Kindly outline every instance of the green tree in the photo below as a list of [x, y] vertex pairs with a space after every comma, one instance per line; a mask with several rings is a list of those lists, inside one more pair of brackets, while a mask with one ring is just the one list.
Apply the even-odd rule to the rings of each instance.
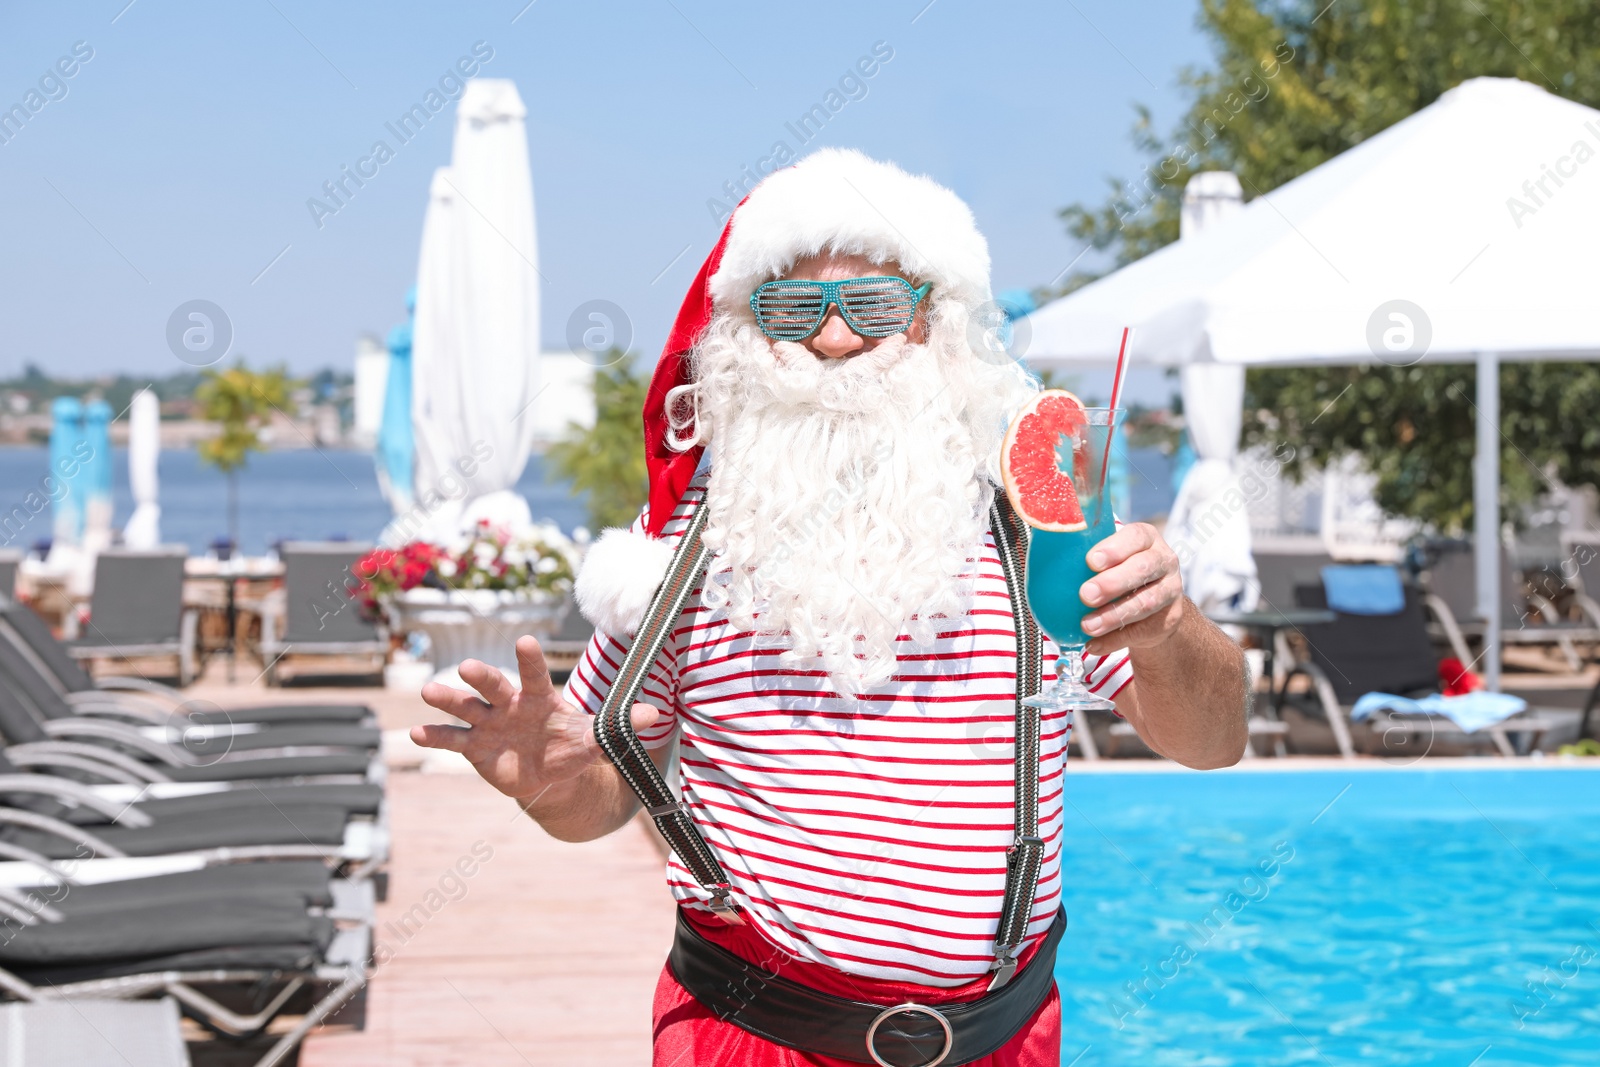
[[228, 480], [228, 535], [236, 546], [239, 542], [238, 515], [238, 473], [245, 465], [250, 454], [266, 449], [259, 432], [275, 410], [280, 410], [289, 402], [289, 394], [294, 385], [283, 366], [258, 372], [250, 371], [242, 361], [232, 368], [221, 370], [206, 369], [194, 394], [201, 417], [219, 424], [220, 432], [198, 444], [199, 459], [223, 472]]
[[[1202, 170], [1233, 169], [1249, 199], [1271, 190], [1369, 138], [1473, 76], [1517, 77], [1590, 107], [1600, 106], [1600, 23], [1589, 0], [1371, 0], [1367, 2], [1202, 0], [1199, 22], [1214, 46], [1214, 66], [1180, 74], [1191, 104], [1171, 136], [1158, 137], [1146, 109], [1139, 110], [1132, 137], [1149, 161], [1134, 179], [1113, 181], [1105, 202], [1069, 206], [1060, 213], [1069, 232], [1121, 267], [1177, 239], [1181, 193], [1191, 175]], [[1295, 444], [1298, 466], [1323, 464], [1354, 449], [1377, 475], [1380, 507], [1450, 530], [1469, 524], [1475, 376], [1467, 367], [1375, 367], [1252, 371], [1248, 374], [1244, 434], [1246, 442]], [[1593, 417], [1575, 404], [1600, 394], [1600, 369], [1594, 365], [1505, 366], [1501, 378], [1503, 503], [1514, 509], [1538, 494], [1547, 472], [1572, 485], [1597, 483]], [[1097, 275], [1080, 271], [1055, 292], [1074, 290]], [[1352, 395], [1327, 408], [1348, 386]]]
[[627, 526], [637, 517], [647, 498], [648, 476], [644, 459], [642, 413], [650, 376], [620, 352], [611, 350], [615, 363], [596, 369], [593, 380], [596, 414], [592, 428], [570, 422], [562, 439], [547, 452], [554, 473], [586, 495], [590, 524], [597, 531], [606, 527]]

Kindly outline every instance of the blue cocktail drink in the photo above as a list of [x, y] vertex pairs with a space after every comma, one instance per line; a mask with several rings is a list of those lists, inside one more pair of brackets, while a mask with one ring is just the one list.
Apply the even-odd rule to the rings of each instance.
[[1055, 683], [1026, 702], [1050, 709], [1089, 708], [1112, 709], [1111, 702], [1090, 692], [1084, 683], [1083, 654], [1089, 639], [1082, 629], [1083, 618], [1093, 610], [1081, 600], [1082, 585], [1095, 575], [1086, 560], [1091, 548], [1115, 532], [1115, 519], [1104, 486], [1110, 438], [1121, 410], [1083, 407], [1070, 393], [1048, 390], [1021, 412], [1008, 433], [1003, 462], [1007, 490], [1016, 511], [1031, 527], [1026, 564], [1026, 591], [1031, 611], [1044, 631], [1060, 648]]
[[1058, 645], [1085, 645], [1088, 639], [1081, 629], [1083, 619], [1092, 609], [1083, 603], [1078, 591], [1094, 574], [1085, 560], [1089, 549], [1114, 532], [1115, 524], [1109, 508], [1101, 509], [1100, 522], [1081, 531], [1061, 532], [1038, 529], [1031, 531], [1026, 568], [1030, 605], [1041, 627]]

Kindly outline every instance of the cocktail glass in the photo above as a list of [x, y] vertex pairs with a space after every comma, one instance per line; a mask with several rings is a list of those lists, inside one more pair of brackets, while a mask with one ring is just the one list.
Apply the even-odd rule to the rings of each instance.
[[1031, 527], [1026, 569], [1026, 594], [1032, 611], [1044, 632], [1059, 646], [1055, 682], [1025, 702], [1049, 710], [1088, 709], [1112, 710], [1112, 702], [1092, 692], [1085, 683], [1084, 654], [1089, 639], [1082, 629], [1084, 616], [1093, 610], [1081, 599], [1081, 588], [1095, 573], [1086, 562], [1089, 550], [1114, 532], [1115, 521], [1105, 484], [1110, 439], [1124, 409], [1086, 408], [1084, 425], [1060, 434], [1056, 456], [1058, 468], [1072, 479], [1086, 524], [1084, 529], [1064, 532]]

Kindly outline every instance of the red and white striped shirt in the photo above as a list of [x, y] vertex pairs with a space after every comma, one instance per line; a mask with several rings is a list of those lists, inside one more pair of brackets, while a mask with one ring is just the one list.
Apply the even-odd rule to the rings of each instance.
[[[780, 667], [780, 648], [753, 648], [753, 636], [702, 606], [698, 586], [643, 686], [640, 699], [662, 710], [661, 718], [640, 736], [649, 749], [679, 738], [684, 800], [731, 881], [734, 896], [758, 931], [793, 956], [871, 978], [945, 987], [971, 982], [989, 969], [1004, 890], [1007, 849], [1013, 838], [1013, 752], [1016, 637], [1008, 591], [991, 534], [978, 549], [974, 607], [968, 615], [950, 620], [931, 649], [914, 650], [907, 637], [892, 680], [854, 700], [837, 694], [823, 671]], [[1030, 940], [1044, 934], [1058, 909], [1063, 838], [1062, 777], [1070, 730], [1070, 717], [1045, 710], [1042, 721], [1040, 823], [1046, 851], [1029, 929]], [[566, 698], [592, 715], [598, 711], [627, 651], [627, 640], [597, 632], [566, 686]], [[1133, 677], [1126, 650], [1087, 660], [1090, 689], [1114, 697]], [[674, 854], [666, 867], [676, 900], [694, 907], [709, 898]], [[704, 491], [703, 473], [665, 528], [664, 537], [675, 544]], [[1052, 677], [1054, 648], [1046, 644], [1047, 681]]]

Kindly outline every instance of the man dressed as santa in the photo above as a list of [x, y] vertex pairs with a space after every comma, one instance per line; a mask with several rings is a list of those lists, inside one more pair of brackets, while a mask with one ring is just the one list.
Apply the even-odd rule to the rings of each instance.
[[[1052, 977], [1066, 920], [1059, 913], [1066, 841], [1061, 790], [1071, 715], [1023, 708], [1020, 698], [1054, 651], [1041, 649], [1017, 579], [996, 468], [1008, 419], [1039, 388], [1021, 368], [985, 347], [976, 315], [990, 299], [988, 249], [966, 205], [943, 186], [851, 151], [823, 150], [765, 179], [736, 210], [686, 298], [651, 385], [644, 415], [651, 496], [633, 529], [607, 531], [589, 553], [576, 595], [597, 633], [563, 691], [554, 689], [536, 639], [517, 641], [521, 687], [476, 660], [459, 667], [478, 695], [430, 684], [423, 699], [468, 725], [416, 727], [416, 743], [458, 752], [556, 838], [583, 842], [617, 830], [645, 805], [671, 844], [667, 880], [679, 905], [679, 934], [655, 993], [655, 1065], [1058, 1065], [1063, 1021]], [[1175, 554], [1149, 524], [1129, 523], [1089, 552], [1087, 678], [1155, 751], [1193, 768], [1233, 765], [1246, 746], [1246, 673], [1242, 652], [1184, 597]], [[682, 775], [660, 776], [674, 750]]]

